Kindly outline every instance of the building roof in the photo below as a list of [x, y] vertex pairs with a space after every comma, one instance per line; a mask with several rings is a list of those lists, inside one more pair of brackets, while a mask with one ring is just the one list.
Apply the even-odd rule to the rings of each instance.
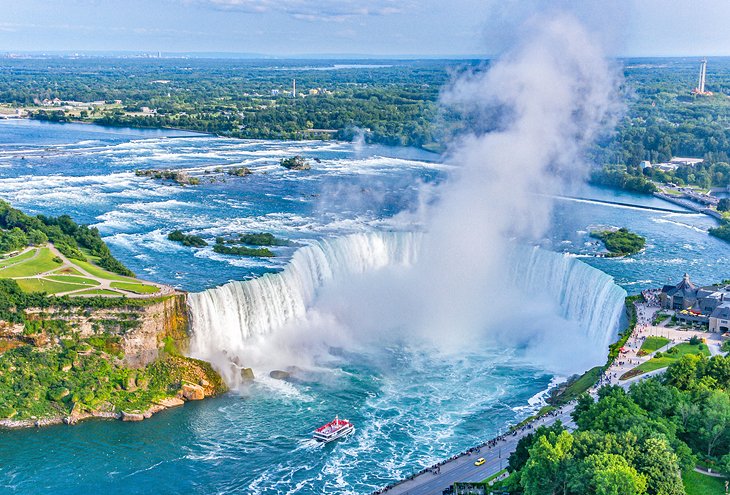
[[685, 297], [696, 297], [698, 289], [690, 280], [689, 274], [685, 273], [682, 281], [673, 288], [667, 291], [667, 295], [672, 297], [676, 296]]
[[716, 308], [709, 317], [715, 318], [724, 319], [730, 319], [730, 303], [723, 303]]

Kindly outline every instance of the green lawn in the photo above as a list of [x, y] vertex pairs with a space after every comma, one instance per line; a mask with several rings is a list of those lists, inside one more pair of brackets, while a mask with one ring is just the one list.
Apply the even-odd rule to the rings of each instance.
[[[673, 347], [677, 351], [671, 354], [664, 352], [661, 357], [654, 357], [647, 362], [643, 363], [622, 375], [621, 379], [625, 379], [645, 373], [667, 367], [684, 355], [689, 354], [703, 354], [706, 356], [710, 356], [709, 350], [705, 344], [692, 345], [688, 343], [683, 343]], [[700, 346], [704, 347], [701, 350]]]
[[647, 337], [640, 349], [645, 351], [649, 353], [653, 352], [663, 347], [670, 342], [670, 339], [663, 337]]
[[27, 252], [22, 254], [0, 260], [0, 269], [12, 264], [25, 260], [32, 257], [35, 253], [37, 249], [32, 249]]
[[114, 291], [103, 289], [90, 289], [73, 294], [76, 295], [100, 295], [117, 296], [122, 297], [122, 294]]
[[669, 318], [673, 315], [671, 315], [667, 313], [659, 312], [655, 314], [652, 322], [654, 325], [658, 325], [662, 323]]
[[560, 404], [568, 402], [576, 398], [585, 392], [597, 382], [600, 376], [603, 371], [603, 367], [597, 366], [587, 371], [579, 378], [574, 382], [570, 384], [560, 396]]
[[502, 469], [502, 470], [496, 473], [481, 481], [481, 483], [488, 483], [494, 479], [495, 479], [503, 474], [507, 472], [507, 469]]
[[60, 282], [79, 284], [84, 285], [93, 286], [100, 285], [97, 281], [92, 279], [80, 276], [64, 275], [51, 275], [44, 278]]
[[685, 489], [687, 495], [725, 495], [724, 480], [722, 479], [713, 477], [702, 474], [695, 471], [682, 472], [682, 479]]
[[40, 279], [31, 278], [29, 279], [18, 279], [16, 280], [21, 289], [26, 292], [44, 292], [48, 294], [53, 294], [71, 291], [88, 287], [88, 285], [74, 284], [51, 281]]
[[26, 260], [16, 265], [10, 266], [6, 268], [0, 269], [0, 278], [11, 278], [32, 276], [59, 268], [61, 264], [53, 260], [54, 256], [49, 248], [40, 248], [38, 254], [35, 258]]
[[112, 282], [111, 287], [120, 289], [139, 294], [154, 294], [160, 290], [155, 286], [147, 285], [140, 283], [134, 283]]
[[98, 266], [91, 263], [77, 260], [72, 260], [72, 262], [79, 266], [82, 269], [86, 271], [92, 275], [103, 279], [135, 283], [136, 279], [131, 278], [116, 274], [108, 271]]

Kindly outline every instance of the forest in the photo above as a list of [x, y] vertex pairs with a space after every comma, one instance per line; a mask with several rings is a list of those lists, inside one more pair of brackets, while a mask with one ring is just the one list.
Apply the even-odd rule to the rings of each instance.
[[[730, 359], [722, 356], [708, 357], [687, 355], [669, 367], [663, 377], [650, 378], [635, 384], [627, 391], [615, 385], [599, 389], [597, 400], [585, 394], [579, 400], [572, 416], [578, 428], [571, 434], [559, 423], [550, 427], [542, 426], [519, 441], [516, 451], [509, 459], [510, 476], [501, 486], [508, 493], [530, 495], [563, 494], [618, 494], [683, 495], [693, 489], [694, 467], [698, 464], [719, 472], [730, 472], [730, 397], [727, 392], [730, 385]], [[700, 490], [691, 493], [707, 493]]]
[[[285, 139], [361, 139], [370, 142], [442, 150], [450, 137], [465, 127], [455, 110], [439, 104], [439, 95], [455, 76], [469, 70], [484, 70], [490, 62], [474, 60], [398, 60], [370, 61], [176, 59], [53, 58], [45, 59], [6, 59], [0, 69], [0, 103], [26, 108], [34, 118], [60, 121], [79, 120], [114, 126], [171, 127], [240, 138]], [[697, 185], [704, 188], [728, 186], [730, 177], [730, 58], [709, 58], [707, 73], [707, 96], [693, 94], [700, 62], [695, 58], [619, 59], [623, 67], [622, 99], [626, 105], [615, 131], [590, 150], [588, 158], [599, 166], [591, 176], [592, 182], [643, 192], [654, 192], [652, 181]], [[703, 165], [692, 167], [680, 167], [672, 173], [639, 166], [642, 161], [665, 162], [675, 156], [705, 158]], [[62, 110], [61, 102], [88, 102], [86, 106], [74, 103], [74, 111]], [[479, 128], [487, 130], [498, 124], [486, 122]], [[296, 98], [291, 94], [296, 80]]]

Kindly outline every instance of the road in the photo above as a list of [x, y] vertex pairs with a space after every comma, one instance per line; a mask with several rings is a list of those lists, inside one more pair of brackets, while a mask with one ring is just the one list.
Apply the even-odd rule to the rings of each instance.
[[[507, 435], [493, 447], [481, 447], [480, 451], [467, 454], [462, 454], [455, 459], [447, 461], [440, 466], [440, 474], [434, 474], [430, 470], [422, 473], [389, 489], [379, 492], [392, 495], [440, 495], [448, 488], [456, 482], [481, 481], [497, 473], [506, 467], [508, 457], [515, 450], [518, 440], [533, 431], [537, 426], [553, 424], [559, 418], [571, 431], [575, 426], [570, 416], [573, 409], [573, 405], [567, 405], [562, 408], [556, 416], [548, 416], [531, 423], [529, 428], [524, 428], [514, 434]], [[480, 457], [484, 457], [486, 461], [483, 466], [475, 466], [474, 462]]]

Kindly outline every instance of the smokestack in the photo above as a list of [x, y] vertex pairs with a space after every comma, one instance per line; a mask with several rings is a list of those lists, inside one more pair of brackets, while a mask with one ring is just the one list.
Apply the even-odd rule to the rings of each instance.
[[701, 62], [700, 69], [699, 82], [698, 89], [700, 93], [704, 93], [705, 91], [706, 66], [707, 62], [704, 58]]
[[293, 84], [292, 97], [295, 98], [296, 98], [296, 79], [293, 79]]

